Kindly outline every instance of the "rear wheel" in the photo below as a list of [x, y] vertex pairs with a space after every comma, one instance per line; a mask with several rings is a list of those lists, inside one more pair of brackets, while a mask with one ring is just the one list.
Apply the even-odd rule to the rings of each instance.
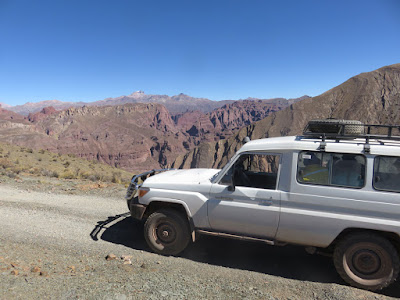
[[144, 233], [146, 241], [150, 248], [157, 253], [164, 255], [176, 255], [183, 251], [186, 248], [190, 241], [190, 232], [187, 219], [180, 213], [171, 209], [162, 209], [151, 214], [146, 221], [144, 227]]
[[338, 243], [334, 252], [334, 263], [337, 270], [340, 275], [346, 282], [355, 287], [371, 290], [379, 290], [389, 285], [396, 280], [399, 273], [400, 264], [399, 261], [399, 256], [394, 246], [386, 239], [376, 234], [370, 233], [360, 233], [356, 234], [351, 234], [347, 236]]

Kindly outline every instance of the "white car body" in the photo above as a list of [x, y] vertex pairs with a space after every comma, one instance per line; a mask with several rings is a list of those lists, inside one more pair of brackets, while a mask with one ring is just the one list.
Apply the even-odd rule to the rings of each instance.
[[[177, 254], [185, 248], [188, 242], [184, 238], [178, 242], [182, 245], [164, 252], [173, 238], [191, 233], [191, 238], [194, 242], [197, 234], [208, 234], [243, 239], [262, 241], [272, 245], [296, 244], [306, 246], [312, 252], [319, 251], [333, 253], [335, 266], [344, 280], [355, 286], [373, 290], [380, 289], [392, 283], [399, 273], [400, 265], [399, 255], [400, 245], [400, 174], [381, 172], [381, 166], [390, 168], [390, 161], [400, 162], [400, 143], [392, 140], [346, 139], [323, 139], [298, 136], [261, 139], [248, 142], [235, 154], [222, 170], [211, 169], [170, 170], [147, 178], [140, 186], [136, 176], [127, 192], [128, 206], [133, 217], [140, 220], [147, 220], [145, 226], [145, 237], [151, 248], [161, 254]], [[348, 183], [338, 183], [340, 162], [358, 170], [346, 171]], [[247, 175], [242, 178], [237, 173], [246, 163], [249, 169], [253, 165], [264, 169], [260, 172], [244, 171]], [[380, 188], [388, 176], [396, 182], [394, 187]], [[357, 171], [359, 175], [348, 178], [351, 171]], [[321, 158], [317, 164], [310, 164], [314, 158]], [[134, 197], [133, 186], [138, 190], [138, 197]], [[306, 170], [315, 166], [319, 168], [311, 172]], [[183, 234], [178, 227], [188, 227]], [[259, 183], [270, 181], [260, 188]], [[173, 209], [171, 214], [165, 209]]]
[[[275, 242], [291, 243], [319, 247], [327, 247], [343, 231], [350, 228], [363, 228], [390, 232], [400, 236], [400, 194], [375, 190], [372, 185], [373, 161], [376, 155], [400, 156], [400, 147], [371, 142], [369, 154], [364, 154], [363, 143], [355, 141], [337, 143], [327, 141], [325, 151], [335, 153], [348, 153], [361, 154], [366, 157], [366, 185], [360, 189], [304, 184], [300, 183], [296, 180], [297, 164], [299, 152], [304, 150], [319, 151], [321, 140], [303, 140], [296, 137], [278, 137], [251, 141], [243, 146], [222, 170], [206, 169], [171, 170], [150, 177], [143, 183], [142, 188], [148, 188], [149, 192], [139, 200], [139, 204], [147, 206], [154, 201], [180, 204], [184, 207], [188, 217], [192, 220], [195, 230], [217, 232], [263, 239]], [[279, 170], [277, 189], [271, 190], [243, 187], [236, 187], [235, 191], [229, 191], [227, 185], [222, 185], [218, 182], [242, 153], [271, 153], [281, 155]]]

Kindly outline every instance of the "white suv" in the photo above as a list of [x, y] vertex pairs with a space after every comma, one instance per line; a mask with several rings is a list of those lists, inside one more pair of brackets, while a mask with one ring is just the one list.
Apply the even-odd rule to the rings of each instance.
[[[306, 246], [310, 252], [320, 251], [332, 253], [335, 267], [344, 280], [354, 286], [371, 290], [382, 289], [395, 281], [399, 274], [400, 224], [400, 141], [400, 137], [393, 134], [400, 126], [363, 125], [356, 121], [326, 120], [310, 122], [302, 136], [267, 138], [248, 142], [236, 153], [223, 169], [155, 170], [134, 176], [126, 196], [132, 217], [145, 221], [144, 232], [147, 243], [155, 252], [165, 255], [175, 255], [184, 250], [191, 241], [196, 241], [196, 234], [207, 234], [265, 242], [272, 245], [296, 244]], [[145, 179], [143, 183], [139, 183], [140, 178]]]

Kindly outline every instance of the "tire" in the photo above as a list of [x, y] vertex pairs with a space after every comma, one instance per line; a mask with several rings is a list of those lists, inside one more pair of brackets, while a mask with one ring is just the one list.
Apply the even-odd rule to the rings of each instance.
[[159, 254], [166, 255], [176, 255], [183, 251], [188, 245], [190, 241], [190, 233], [188, 221], [181, 213], [171, 209], [162, 209], [151, 214], [146, 221], [144, 227], [144, 234], [146, 242], [153, 251]]
[[386, 239], [376, 234], [370, 233], [358, 233], [356, 234], [350, 234], [340, 241], [335, 248], [333, 257], [336, 270], [343, 279], [352, 286], [373, 291], [382, 289], [395, 281], [399, 274], [399, 270], [400, 266], [398, 253], [393, 245]]
[[[351, 135], [358, 135], [364, 133], [364, 126], [362, 122], [354, 120], [347, 120], [327, 119], [322, 120], [312, 120], [308, 122], [308, 131], [312, 133], [340, 134]], [[340, 130], [343, 127], [340, 125], [344, 125], [344, 133], [341, 133]]]

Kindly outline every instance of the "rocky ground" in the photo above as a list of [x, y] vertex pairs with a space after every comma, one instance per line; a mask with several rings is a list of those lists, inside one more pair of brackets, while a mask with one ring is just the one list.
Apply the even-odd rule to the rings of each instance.
[[120, 185], [67, 180], [26, 177], [15, 179], [0, 176], [0, 299], [228, 299], [383, 299], [400, 296], [399, 282], [378, 294], [349, 287], [338, 276], [329, 257], [308, 255], [301, 247], [274, 247], [253, 243], [205, 237], [189, 247], [180, 257], [165, 257], [152, 253], [146, 245], [142, 233], [142, 225], [130, 219], [124, 198], [125, 187]]

